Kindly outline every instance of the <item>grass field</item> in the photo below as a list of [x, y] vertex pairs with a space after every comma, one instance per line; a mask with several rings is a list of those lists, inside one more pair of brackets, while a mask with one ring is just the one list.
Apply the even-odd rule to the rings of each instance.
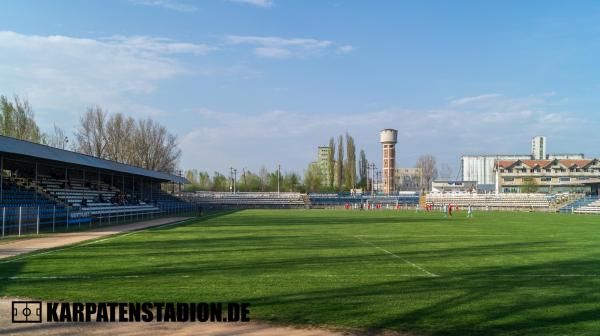
[[424, 213], [385, 211], [285, 210], [247, 210], [217, 215], [178, 226], [150, 229], [97, 242], [8, 262], [0, 262], [0, 295], [76, 301], [180, 301], [239, 301], [251, 303], [251, 318], [278, 323], [378, 330], [389, 329], [428, 335], [504, 334], [535, 335], [600, 335], [600, 217], [533, 213], [475, 213], [475, 218], [468, 220], [463, 212], [447, 220], [439, 213]]

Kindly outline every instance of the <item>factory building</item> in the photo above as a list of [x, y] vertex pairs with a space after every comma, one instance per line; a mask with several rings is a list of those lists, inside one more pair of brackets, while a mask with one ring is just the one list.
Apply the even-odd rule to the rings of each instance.
[[502, 161], [533, 160], [585, 160], [584, 154], [579, 153], [575, 154], [546, 154], [547, 144], [547, 138], [544, 136], [537, 136], [532, 139], [531, 154], [496, 154], [474, 155], [462, 155], [461, 160], [462, 181], [475, 181], [483, 188], [496, 185], [496, 167], [498, 162]]

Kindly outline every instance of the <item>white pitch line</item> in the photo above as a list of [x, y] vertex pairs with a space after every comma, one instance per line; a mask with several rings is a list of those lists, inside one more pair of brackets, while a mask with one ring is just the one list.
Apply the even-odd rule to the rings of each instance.
[[352, 236], [355, 238], [365, 243], [370, 245], [375, 248], [380, 250], [396, 258], [401, 260], [406, 263], [418, 269], [432, 277], [438, 277], [439, 275], [432, 273], [428, 271], [422, 267], [406, 259], [387, 250], [375, 245], [372, 243], [359, 237], [360, 236]]
[[[112, 239], [119, 238], [142, 232], [148, 229], [175, 225], [176, 224], [182, 224], [189, 221], [194, 220], [193, 219], [189, 219], [172, 223], [164, 224], [156, 226], [143, 228], [144, 229], [134, 230], [126, 233], [120, 234], [119, 233], [111, 235], [105, 238], [89, 242], [66, 247], [65, 248], [53, 249], [36, 253], [27, 254], [23, 256], [11, 259], [5, 260], [0, 261], [0, 264], [13, 262], [16, 261], [36, 256], [44, 255], [56, 252], [58, 252], [83, 246], [87, 246]], [[201, 218], [206, 218], [210, 216], [200, 217]]]

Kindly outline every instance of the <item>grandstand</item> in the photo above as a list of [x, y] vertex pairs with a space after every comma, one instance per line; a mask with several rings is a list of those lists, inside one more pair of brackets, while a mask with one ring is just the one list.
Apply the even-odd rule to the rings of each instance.
[[308, 205], [303, 194], [291, 192], [284, 192], [280, 193], [274, 192], [238, 192], [234, 193], [226, 192], [197, 192], [195, 193], [185, 193], [183, 197], [191, 203], [196, 204], [206, 209], [225, 209], [260, 208], [304, 208]]
[[196, 192], [194, 193], [184, 193], [182, 197], [190, 202], [198, 205], [205, 209], [233, 209], [256, 208], [330, 208], [343, 207], [347, 205], [357, 207], [361, 205], [378, 204], [386, 207], [403, 205], [414, 206], [419, 203], [419, 197], [414, 193], [405, 193], [397, 195], [378, 195], [362, 194], [340, 193], [316, 193], [304, 194], [292, 192], [284, 192], [280, 193], [272, 192]]
[[[2, 236], [17, 234], [48, 232], [70, 229], [74, 226], [108, 224], [178, 212], [190, 212], [196, 210], [195, 206], [175, 196], [175, 186], [188, 182], [182, 177], [114, 162], [16, 139], [0, 136], [0, 203]], [[170, 193], [162, 189], [168, 184], [172, 187]]]
[[549, 211], [553, 205], [563, 202], [568, 195], [525, 194], [509, 193], [489, 194], [467, 193], [432, 193], [426, 196], [426, 202], [428, 205], [439, 206], [450, 204], [461, 207], [471, 206], [476, 209], [511, 210], [524, 210]]
[[419, 198], [417, 194], [412, 192], [403, 192], [397, 195], [381, 195], [341, 193], [312, 193], [308, 195], [312, 207], [318, 208], [337, 207], [348, 205], [355, 206], [360, 205], [367, 206], [370, 204], [378, 204], [386, 206], [397, 206], [401, 205], [408, 206], [415, 206], [419, 203]]
[[590, 198], [585, 198], [566, 207], [571, 209], [567, 211], [570, 211], [574, 213], [585, 214], [600, 214], [600, 199], [597, 197], [588, 197]]

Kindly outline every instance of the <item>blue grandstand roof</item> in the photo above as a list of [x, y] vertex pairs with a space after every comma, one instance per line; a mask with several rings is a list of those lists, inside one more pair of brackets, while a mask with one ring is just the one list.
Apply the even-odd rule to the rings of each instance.
[[48, 160], [59, 162], [84, 166], [117, 172], [147, 177], [160, 180], [186, 184], [190, 182], [186, 178], [170, 174], [133, 166], [70, 151], [56, 148], [31, 142], [4, 136], [0, 136], [0, 152], [26, 156]]

